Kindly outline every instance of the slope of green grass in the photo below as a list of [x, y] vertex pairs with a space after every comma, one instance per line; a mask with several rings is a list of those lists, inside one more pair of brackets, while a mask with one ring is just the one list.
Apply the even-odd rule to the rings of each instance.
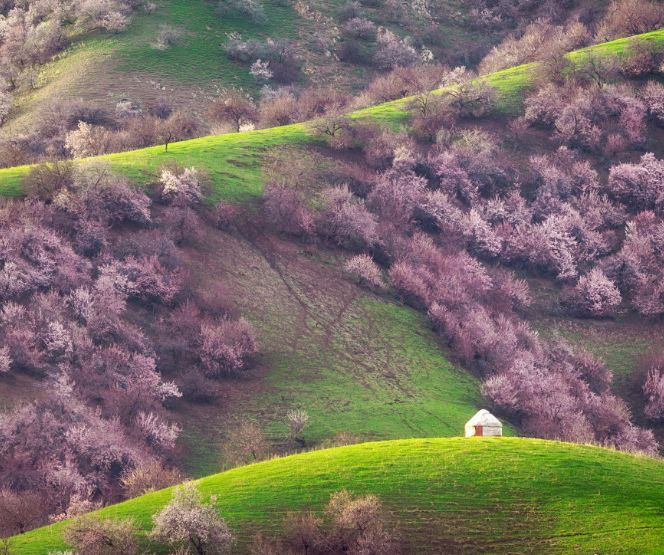
[[[232, 62], [222, 49], [230, 33], [239, 33], [244, 38], [282, 38], [294, 36], [298, 27], [303, 24], [290, 6], [265, 3], [266, 20], [265, 24], [255, 24], [248, 19], [237, 14], [218, 15], [214, 0], [159, 0], [153, 13], [136, 12], [126, 30], [116, 34], [94, 32], [83, 36], [73, 36], [71, 46], [41, 69], [39, 89], [17, 96], [11, 120], [2, 130], [3, 135], [10, 135], [19, 129], [30, 127], [39, 110], [57, 98], [82, 99], [92, 104], [102, 104], [112, 108], [113, 103], [125, 97], [143, 104], [160, 96], [168, 97], [175, 106], [196, 106], [204, 96], [221, 87], [231, 86], [257, 93], [261, 85], [250, 75], [248, 66]], [[157, 37], [162, 26], [167, 26], [180, 32], [180, 41], [163, 51], [155, 47]]]
[[286, 436], [285, 416], [289, 409], [305, 409], [311, 418], [305, 436], [310, 445], [342, 433], [351, 433], [364, 440], [459, 435], [466, 420], [481, 406], [480, 381], [450, 361], [437, 336], [424, 315], [398, 304], [386, 295], [376, 295], [356, 285], [343, 274], [338, 254], [318, 248], [313, 256], [302, 253], [299, 245], [274, 238], [253, 239], [212, 231], [187, 256], [197, 290], [207, 296], [222, 275], [226, 295], [233, 300], [235, 309], [253, 323], [261, 353], [260, 363], [266, 370], [251, 380], [234, 384], [221, 405], [186, 405], [177, 413], [183, 426], [184, 465], [189, 475], [200, 476], [219, 471], [225, 433], [244, 418], [257, 422], [275, 444], [280, 445]]
[[[353, 299], [348, 305], [328, 344], [310, 337], [293, 350], [282, 350], [272, 366], [267, 382], [269, 393], [255, 397], [252, 403], [255, 410], [280, 407], [279, 399], [286, 396], [308, 410], [311, 420], [306, 436], [315, 441], [343, 431], [351, 431], [372, 438], [397, 438], [458, 435], [471, 414], [481, 403], [478, 382], [467, 373], [447, 360], [424, 316], [411, 309], [365, 295]], [[285, 424], [274, 427], [274, 434], [283, 437], [286, 431]], [[319, 328], [320, 340], [327, 330]], [[306, 342], [316, 348], [308, 348]]]
[[[235, 552], [245, 553], [253, 532], [279, 532], [285, 511], [307, 509], [322, 510], [332, 492], [346, 488], [358, 494], [378, 493], [407, 553], [661, 553], [664, 548], [664, 463], [658, 460], [636, 457], [599, 448], [539, 440], [508, 438], [456, 438], [404, 440], [364, 444], [307, 453], [246, 466], [202, 479], [199, 483], [204, 494], [218, 494], [216, 505], [234, 531], [238, 541]], [[143, 532], [151, 529], [151, 518], [171, 497], [168, 489], [100, 510], [100, 517], [132, 517]], [[12, 544], [15, 554], [43, 554], [65, 546], [61, 540], [62, 522], [13, 538]]]
[[[240, 86], [251, 91], [259, 86], [245, 67], [230, 61], [221, 48], [226, 41], [228, 33], [240, 33], [244, 39], [264, 37], [290, 37], [296, 32], [297, 14], [286, 2], [281, 6], [271, 2], [265, 2], [265, 24], [256, 24], [247, 17], [232, 13], [221, 15], [217, 13], [217, 3], [211, 1], [167, 0], [155, 14], [140, 17], [116, 48], [117, 70], [157, 75], [190, 84], [210, 85], [211, 84]], [[151, 43], [157, 35], [161, 25], [168, 25], [182, 31], [182, 38], [177, 44], [163, 51], [155, 48]]]
[[[136, 179], [138, 183], [145, 183], [154, 177], [155, 170], [164, 162], [175, 161], [184, 165], [193, 165], [206, 170], [211, 174], [213, 186], [211, 201], [223, 199], [234, 200], [255, 196], [262, 190], [261, 160], [266, 150], [273, 146], [310, 143], [317, 140], [308, 124], [294, 124], [267, 129], [199, 138], [170, 145], [168, 154], [161, 146], [99, 157], [110, 162], [115, 169]], [[483, 78], [496, 89], [499, 110], [512, 113], [519, 109], [524, 93], [532, 83], [537, 64], [527, 64], [492, 74]], [[404, 123], [408, 115], [409, 97], [356, 111], [350, 115], [355, 119], [366, 118], [388, 124]], [[0, 169], [0, 195], [16, 196], [21, 194], [21, 180], [29, 170], [29, 166]], [[590, 54], [605, 55], [623, 55], [629, 48], [631, 37], [587, 48], [569, 55], [573, 61], [579, 62]], [[664, 43], [664, 29], [638, 36], [641, 41]]]

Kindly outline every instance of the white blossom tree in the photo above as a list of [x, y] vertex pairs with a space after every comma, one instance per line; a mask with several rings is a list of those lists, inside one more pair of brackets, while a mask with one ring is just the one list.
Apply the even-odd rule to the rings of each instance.
[[[198, 555], [222, 555], [229, 552], [233, 537], [223, 518], [219, 516], [215, 508], [210, 504], [204, 502], [202, 494], [194, 482], [186, 482], [180, 486], [174, 489], [172, 499], [161, 512], [154, 516], [155, 527], [150, 535], [155, 539], [176, 546], [188, 548]], [[213, 502], [217, 500], [213, 496], [209, 501]]]

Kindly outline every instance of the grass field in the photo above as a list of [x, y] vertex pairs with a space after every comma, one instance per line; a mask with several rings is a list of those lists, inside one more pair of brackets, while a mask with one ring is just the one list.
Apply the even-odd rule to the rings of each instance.
[[[321, 36], [334, 37], [340, 22], [337, 14], [346, 3], [342, 0], [311, 0], [295, 3], [267, 0], [262, 2], [266, 17], [261, 23], [235, 13], [219, 14], [216, 0], [155, 0], [153, 12], [135, 12], [128, 28], [116, 34], [94, 32], [86, 34], [76, 27], [67, 29], [71, 45], [41, 68], [36, 89], [18, 95], [9, 122], [0, 129], [0, 136], [11, 136], [23, 129], [32, 127], [39, 119], [40, 112], [54, 102], [82, 99], [87, 103], [112, 110], [118, 100], [126, 98], [145, 106], [160, 96], [167, 97], [176, 106], [188, 109], [202, 117], [201, 100], [221, 87], [234, 86], [257, 95], [262, 85], [250, 75], [248, 65], [229, 61], [223, 48], [230, 34], [240, 34], [245, 39], [288, 38], [294, 44], [302, 64], [300, 83], [323, 83], [345, 91], [358, 91], [365, 87], [376, 72], [371, 66], [345, 63], [331, 55]], [[467, 17], [451, 18], [439, 25], [440, 55], [450, 52], [463, 52], [481, 42], [488, 46], [500, 40], [500, 33], [485, 33], [469, 27]], [[374, 21], [404, 35], [403, 22], [394, 19], [389, 6], [378, 3], [364, 9]], [[155, 48], [156, 38], [162, 26], [173, 28], [182, 35], [177, 43], [166, 49]], [[445, 4], [462, 14], [468, 7], [458, 0], [444, 0]]]
[[[228, 33], [239, 33], [245, 38], [274, 38], [294, 36], [299, 22], [295, 11], [285, 2], [282, 6], [272, 2], [265, 2], [266, 23], [256, 24], [246, 17], [235, 14], [218, 15], [215, 1], [167, 0], [154, 15], [140, 17], [131, 28], [128, 36], [121, 41], [116, 50], [117, 70], [158, 76], [192, 85], [233, 85], [252, 91], [260, 87], [245, 67], [230, 61], [220, 47], [226, 42]], [[183, 34], [179, 43], [163, 51], [155, 48], [150, 44], [157, 35], [160, 26], [166, 24], [181, 29]]]
[[[308, 124], [294, 124], [288, 126], [199, 138], [170, 145], [168, 154], [163, 146], [107, 155], [100, 157], [110, 162], [115, 169], [144, 184], [154, 179], [156, 169], [166, 161], [175, 161], [184, 165], [192, 165], [208, 171], [212, 178], [213, 188], [210, 200], [241, 200], [258, 195], [262, 189], [261, 159], [269, 148], [282, 145], [311, 143], [317, 139]], [[537, 64], [527, 64], [488, 75], [484, 79], [496, 88], [499, 110], [512, 113], [519, 110], [524, 92], [530, 87]], [[393, 125], [403, 123], [407, 119], [409, 99], [405, 98], [360, 110], [350, 114], [354, 118], [371, 118], [376, 121]], [[0, 195], [16, 196], [21, 194], [21, 180], [29, 170], [28, 166], [0, 169]], [[630, 39], [621, 39], [569, 54], [572, 60], [578, 61], [592, 53], [599, 55], [622, 55], [629, 47]], [[664, 42], [664, 29], [638, 36], [641, 40]]]
[[[147, 14], [138, 11], [127, 29], [117, 34], [99, 33], [72, 37], [72, 45], [41, 69], [39, 88], [17, 97], [12, 119], [1, 131], [6, 135], [30, 126], [34, 118], [55, 99], [81, 99], [92, 105], [101, 105], [112, 108], [122, 97], [144, 104], [162, 96], [168, 98], [175, 105], [196, 108], [206, 96], [225, 86], [239, 87], [256, 94], [261, 86], [250, 74], [247, 66], [230, 61], [223, 50], [229, 33], [239, 33], [245, 38], [273, 38], [292, 37], [306, 23], [300, 21], [292, 8], [269, 2], [265, 3], [266, 23], [258, 25], [235, 14], [218, 15], [215, 1], [209, 0], [158, 0], [155, 12]], [[181, 32], [180, 42], [163, 51], [155, 47], [155, 41], [162, 25], [167, 25]]]
[[303, 246], [266, 235], [250, 240], [246, 237], [210, 231], [201, 243], [187, 252], [188, 264], [196, 278], [195, 288], [204, 296], [221, 280], [236, 309], [251, 321], [257, 333], [263, 373], [227, 385], [227, 399], [215, 405], [186, 405], [177, 410], [179, 421], [183, 422], [184, 465], [188, 473], [197, 477], [219, 471], [224, 433], [243, 417], [258, 422], [277, 446], [286, 437], [285, 414], [296, 407], [308, 411], [311, 420], [304, 436], [311, 445], [345, 431], [366, 440], [459, 435], [465, 422], [481, 405], [479, 381], [451, 361], [424, 315], [397, 303], [388, 295], [376, 295], [354, 284], [342, 273], [339, 255], [318, 247], [313, 255], [301, 251]]
[[[238, 541], [234, 552], [245, 553], [253, 532], [279, 532], [283, 512], [310, 508], [320, 511], [333, 491], [346, 488], [358, 494], [378, 493], [407, 553], [558, 553], [655, 554], [664, 550], [664, 463], [658, 460], [636, 457], [600, 448], [529, 439], [505, 438], [421, 439], [371, 443], [307, 453], [246, 466], [199, 480], [204, 494], [218, 494], [217, 508], [232, 528]], [[171, 497], [168, 489], [99, 510], [100, 517], [132, 517], [143, 531], [151, 529], [151, 518]], [[12, 539], [15, 554], [41, 554], [65, 547], [61, 539], [62, 522]]]

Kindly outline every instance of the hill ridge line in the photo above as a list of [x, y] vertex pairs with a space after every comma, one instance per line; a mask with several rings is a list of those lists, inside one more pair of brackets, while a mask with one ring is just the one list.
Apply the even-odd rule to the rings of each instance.
[[[260, 159], [263, 152], [269, 147], [316, 143], [319, 139], [310, 132], [317, 119], [280, 126], [216, 135], [210, 135], [169, 144], [168, 152], [160, 145], [75, 160], [77, 164], [96, 160], [109, 162], [115, 170], [134, 180], [140, 185], [144, 185], [154, 178], [159, 167], [166, 162], [173, 161], [186, 165], [195, 165], [209, 172], [213, 185], [209, 201], [214, 202], [221, 200], [246, 200], [260, 194], [262, 190]], [[521, 106], [521, 94], [531, 85], [534, 71], [541, 63], [531, 62], [485, 75], [477, 78], [497, 89], [498, 112], [513, 113]], [[405, 97], [349, 112], [343, 115], [352, 119], [371, 119], [379, 123], [403, 124], [409, 113], [407, 106], [416, 96]], [[588, 54], [621, 55], [627, 51], [634, 40], [664, 42], [664, 29], [618, 39], [569, 52], [566, 56], [573, 61], [582, 61]], [[34, 164], [0, 169], [0, 196], [14, 197], [22, 194], [21, 182]], [[210, 160], [206, 157], [221, 156], [220, 160]], [[434, 91], [441, 95], [447, 87]]]

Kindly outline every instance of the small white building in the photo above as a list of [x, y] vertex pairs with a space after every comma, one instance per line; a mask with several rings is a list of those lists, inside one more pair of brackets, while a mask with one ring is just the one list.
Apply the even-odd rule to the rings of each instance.
[[465, 437], [498, 436], [502, 436], [502, 423], [493, 415], [489, 411], [482, 409], [475, 414], [465, 425]]

